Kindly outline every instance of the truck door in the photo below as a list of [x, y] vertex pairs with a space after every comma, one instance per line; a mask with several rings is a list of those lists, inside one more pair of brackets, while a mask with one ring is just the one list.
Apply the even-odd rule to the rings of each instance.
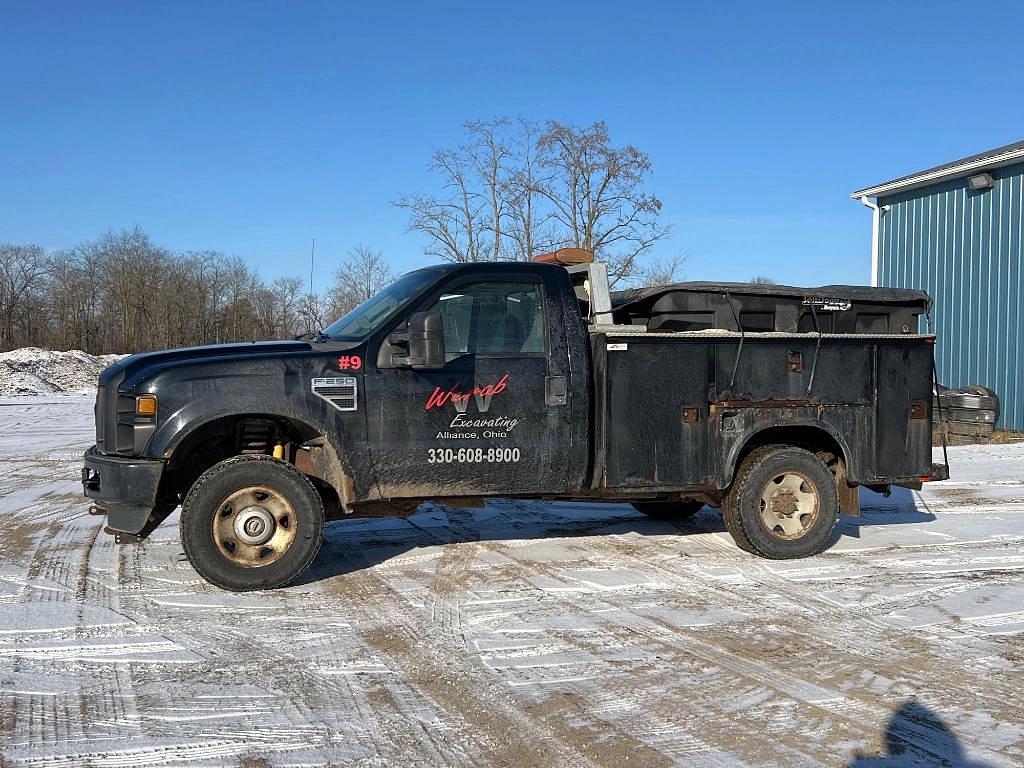
[[485, 277], [455, 278], [409, 311], [438, 311], [443, 320], [446, 362], [441, 369], [425, 371], [384, 365], [365, 377], [368, 440], [377, 488], [382, 498], [543, 494], [565, 491], [570, 455], [569, 359], [560, 305], [553, 312], [545, 299], [557, 289], [531, 273], [491, 273]]

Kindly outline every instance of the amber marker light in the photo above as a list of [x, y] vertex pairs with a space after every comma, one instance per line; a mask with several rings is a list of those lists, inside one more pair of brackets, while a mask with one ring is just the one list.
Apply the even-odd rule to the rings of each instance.
[[144, 416], [155, 416], [157, 412], [157, 397], [154, 395], [143, 395], [136, 398], [136, 414]]

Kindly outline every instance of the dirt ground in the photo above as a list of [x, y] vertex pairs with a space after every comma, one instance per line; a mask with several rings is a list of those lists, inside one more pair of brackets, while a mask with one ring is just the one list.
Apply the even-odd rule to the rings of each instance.
[[322, 554], [302, 582], [283, 590], [235, 596], [203, 583], [184, 559], [173, 517], [143, 546], [116, 546], [80, 496], [80, 453], [91, 441], [91, 400], [77, 396], [0, 401], [0, 704], [0, 766], [350, 765], [359, 766], [811, 766], [1024, 765], [1024, 445], [952, 447], [953, 481], [886, 498], [865, 492], [862, 519], [844, 518], [832, 549], [811, 560], [771, 563], [735, 549], [715, 509], [680, 524], [649, 520], [625, 505], [494, 502], [477, 511], [426, 504], [411, 518], [332, 522]]

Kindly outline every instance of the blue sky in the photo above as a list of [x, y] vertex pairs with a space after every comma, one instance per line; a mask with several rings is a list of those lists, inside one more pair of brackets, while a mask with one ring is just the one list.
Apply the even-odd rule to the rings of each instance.
[[674, 232], [657, 252], [688, 254], [688, 279], [747, 279], [759, 273], [794, 284], [868, 281], [870, 213], [847, 196], [859, 187], [1024, 138], [1024, 68], [1020, 55], [1024, 5], [945, 3], [582, 3], [42, 2], [0, 1], [0, 240], [62, 248], [118, 228], [140, 226], [159, 244], [178, 250], [215, 249], [247, 258], [264, 277], [305, 273], [311, 237], [317, 237], [318, 285], [325, 285], [334, 258], [359, 242], [382, 250], [400, 269], [424, 264], [422, 239], [405, 231], [406, 215], [389, 203], [402, 194], [435, 190], [425, 166], [433, 149], [458, 143], [463, 121], [503, 115], [608, 123], [613, 139], [648, 151], [656, 171], [649, 188], [664, 201], [662, 218]]

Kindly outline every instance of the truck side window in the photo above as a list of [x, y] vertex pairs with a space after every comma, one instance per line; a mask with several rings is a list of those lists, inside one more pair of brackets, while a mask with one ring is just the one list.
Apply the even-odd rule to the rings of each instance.
[[529, 354], [545, 352], [545, 332], [542, 296], [539, 284], [530, 282], [480, 282], [465, 285], [442, 295], [431, 309], [441, 313], [444, 326], [446, 356], [448, 360], [467, 354]]

